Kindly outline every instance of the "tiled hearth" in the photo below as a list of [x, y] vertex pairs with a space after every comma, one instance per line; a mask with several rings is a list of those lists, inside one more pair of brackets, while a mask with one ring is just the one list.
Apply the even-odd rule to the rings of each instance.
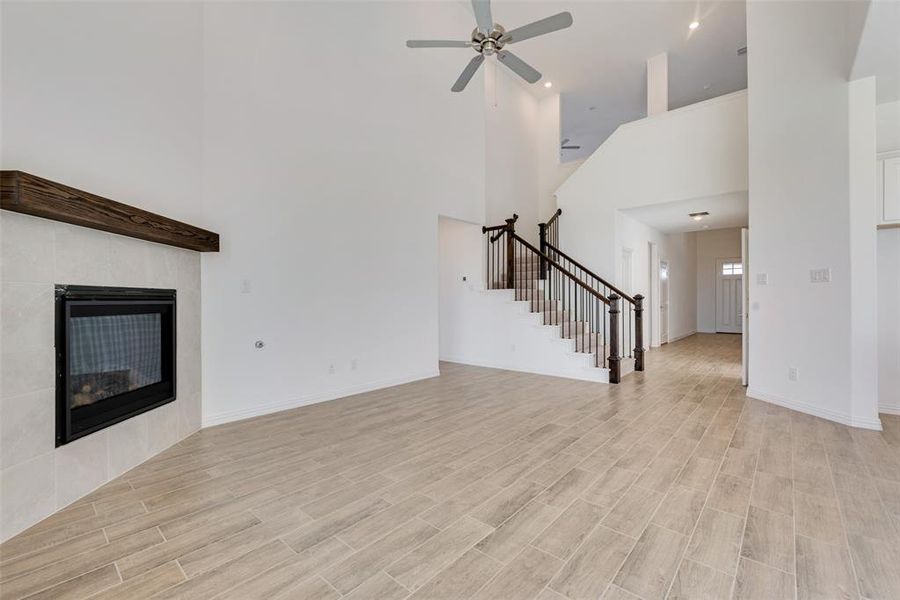
[[[2, 210], [0, 217], [2, 304], [2, 347], [0, 351], [0, 501], [0, 540], [7, 539], [200, 428], [200, 254], [193, 252]], [[177, 289], [178, 300], [177, 325], [177, 400], [55, 449], [54, 360], [54, 284], [94, 285]]]

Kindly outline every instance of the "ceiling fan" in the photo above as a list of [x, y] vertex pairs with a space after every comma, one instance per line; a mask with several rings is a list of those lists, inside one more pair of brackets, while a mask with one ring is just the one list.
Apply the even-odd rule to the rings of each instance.
[[452, 92], [462, 92], [487, 56], [495, 54], [502, 63], [529, 83], [536, 83], [541, 77], [541, 73], [517, 56], [505, 49], [507, 45], [566, 28], [572, 25], [573, 19], [569, 12], [563, 12], [508, 31], [498, 24], [494, 23], [491, 12], [490, 0], [472, 0], [477, 26], [472, 33], [470, 41], [438, 40], [408, 40], [406, 45], [411, 48], [471, 48], [477, 52], [476, 56], [470, 61], [452, 87]]
[[564, 138], [566, 139], [563, 139], [560, 146], [561, 150], [579, 149], [582, 147], [579, 145], [565, 145], [571, 140], [568, 138]]

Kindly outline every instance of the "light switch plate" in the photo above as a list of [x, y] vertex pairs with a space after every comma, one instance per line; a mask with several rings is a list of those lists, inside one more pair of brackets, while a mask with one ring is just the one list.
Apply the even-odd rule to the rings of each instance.
[[768, 278], [766, 273], [758, 273], [756, 279], [757, 285], [767, 285], [768, 281]]
[[816, 269], [810, 270], [810, 283], [827, 283], [831, 282], [831, 273], [829, 268], [822, 268], [820, 269]]

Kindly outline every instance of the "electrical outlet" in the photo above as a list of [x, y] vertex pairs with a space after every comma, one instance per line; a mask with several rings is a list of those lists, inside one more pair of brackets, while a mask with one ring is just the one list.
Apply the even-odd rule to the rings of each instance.
[[515, 344], [511, 344], [510, 347], [510, 351], [513, 353], [515, 353], [516, 349], [516, 345]]
[[789, 367], [788, 372], [788, 377], [789, 381], [797, 382], [799, 379], [799, 372], [797, 367]]
[[335, 372], [335, 367], [333, 363], [329, 365], [328, 372], [330, 374], [334, 374]]
[[820, 269], [816, 269], [810, 270], [810, 279], [811, 283], [827, 283], [831, 282], [831, 273], [829, 268], [822, 268]]
[[357, 358], [356, 360], [355, 358], [351, 360], [351, 370], [355, 371], [357, 368]]
[[758, 273], [756, 279], [757, 285], [767, 285], [768, 281], [768, 278], [766, 273]]
[[242, 279], [241, 286], [240, 290], [242, 294], [247, 294], [251, 293], [251, 284], [250, 280], [246, 279]]

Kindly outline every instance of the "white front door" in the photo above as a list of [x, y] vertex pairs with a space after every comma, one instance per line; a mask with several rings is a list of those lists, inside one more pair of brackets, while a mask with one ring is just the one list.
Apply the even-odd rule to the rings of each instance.
[[669, 340], [669, 266], [667, 261], [661, 260], [659, 264], [660, 312], [660, 344], [666, 344]]
[[743, 263], [741, 258], [731, 258], [729, 259], [718, 259], [717, 264], [716, 322], [716, 331], [720, 333], [741, 333], [742, 329], [743, 309]]

